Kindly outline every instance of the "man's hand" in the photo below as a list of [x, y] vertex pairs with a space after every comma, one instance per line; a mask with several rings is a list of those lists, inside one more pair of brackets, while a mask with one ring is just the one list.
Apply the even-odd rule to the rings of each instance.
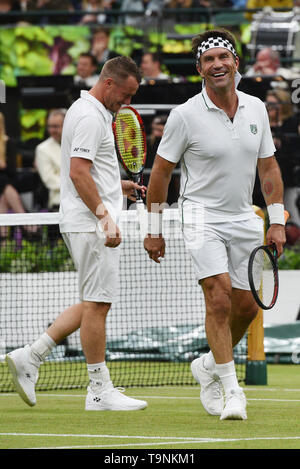
[[111, 215], [107, 215], [100, 220], [104, 235], [106, 239], [105, 244], [106, 247], [114, 248], [118, 246], [119, 246], [122, 240], [120, 231], [118, 227], [110, 216]]
[[160, 263], [159, 257], [160, 258], [164, 258], [165, 252], [165, 243], [164, 239], [162, 235], [154, 237], [148, 234], [144, 240], [144, 247], [148, 254], [150, 259], [151, 259], [155, 261], [153, 262]]
[[267, 244], [275, 244], [278, 254], [279, 258], [283, 252], [283, 247], [286, 242], [285, 227], [285, 226], [277, 224], [272, 224], [268, 230], [267, 232], [266, 239]]
[[144, 198], [147, 189], [146, 186], [140, 185], [132, 181], [128, 180], [122, 180], [122, 191], [125, 196], [129, 199], [134, 202], [136, 201], [136, 190], [140, 190], [142, 198]]

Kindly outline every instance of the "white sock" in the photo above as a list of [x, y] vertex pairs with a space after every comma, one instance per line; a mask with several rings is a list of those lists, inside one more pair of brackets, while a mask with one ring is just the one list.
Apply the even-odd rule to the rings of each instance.
[[215, 369], [215, 365], [216, 365], [212, 351], [211, 351], [204, 355], [204, 357], [203, 364], [206, 369], [211, 371]]
[[223, 386], [225, 394], [226, 395], [233, 389], [239, 388], [238, 380], [237, 379], [234, 361], [231, 361], [231, 362], [223, 364], [216, 364], [216, 373], [219, 377]]
[[56, 345], [55, 341], [46, 333], [45, 333], [40, 336], [40, 338], [35, 341], [31, 346], [31, 350], [34, 357], [35, 358], [42, 362], [46, 357], [46, 356], [50, 354], [52, 350]]
[[93, 364], [87, 364], [87, 366], [89, 377], [91, 382], [97, 385], [104, 385], [111, 382], [110, 378], [110, 374], [105, 361], [104, 362]]

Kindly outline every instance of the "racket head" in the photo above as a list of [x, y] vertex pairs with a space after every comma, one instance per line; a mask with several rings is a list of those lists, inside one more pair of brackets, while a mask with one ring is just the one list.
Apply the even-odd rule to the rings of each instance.
[[132, 106], [123, 106], [116, 114], [113, 121], [113, 130], [117, 155], [123, 167], [128, 175], [134, 180], [138, 182], [145, 165], [147, 148], [146, 141], [146, 135], [144, 125], [140, 115]]
[[250, 256], [248, 266], [248, 277], [251, 290], [256, 302], [262, 309], [267, 310], [272, 309], [277, 300], [279, 287], [278, 262], [278, 256], [276, 248], [274, 245], [266, 245], [264, 246], [259, 246], [253, 250]]

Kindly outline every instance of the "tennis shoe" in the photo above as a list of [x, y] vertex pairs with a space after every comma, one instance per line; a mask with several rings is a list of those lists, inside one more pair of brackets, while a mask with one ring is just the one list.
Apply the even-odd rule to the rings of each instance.
[[104, 410], [118, 411], [122, 411], [141, 410], [147, 407], [147, 402], [140, 400], [131, 398], [123, 394], [124, 388], [113, 387], [111, 382], [101, 388], [103, 386], [88, 386], [88, 392], [86, 398], [85, 406], [85, 410], [106, 411]]
[[191, 364], [191, 370], [193, 375], [195, 379], [200, 385], [201, 389], [200, 394], [200, 399], [203, 406], [206, 411], [211, 415], [221, 415], [224, 406], [224, 402], [222, 388], [220, 380], [218, 376], [210, 371], [204, 367], [204, 359], [205, 355], [202, 355], [201, 357], [194, 360]]
[[225, 396], [225, 406], [221, 415], [220, 420], [247, 420], [246, 405], [246, 397], [241, 387], [236, 389], [232, 389], [229, 394]]
[[16, 390], [22, 399], [30, 406], [34, 406], [36, 402], [35, 386], [38, 379], [38, 370], [39, 366], [37, 361], [33, 358], [30, 346], [26, 345], [25, 347], [14, 350], [6, 355], [6, 361]]

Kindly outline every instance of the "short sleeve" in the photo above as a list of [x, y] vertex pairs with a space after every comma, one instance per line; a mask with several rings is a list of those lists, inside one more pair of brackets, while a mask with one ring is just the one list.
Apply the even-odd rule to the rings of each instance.
[[94, 117], [85, 116], [78, 120], [78, 121], [74, 128], [71, 146], [71, 157], [79, 157], [91, 160], [93, 161], [95, 158], [99, 144], [102, 138], [102, 133], [103, 131], [98, 119]]
[[260, 146], [258, 154], [258, 158], [264, 158], [273, 156], [276, 150], [273, 139], [270, 127], [268, 114], [264, 104], [262, 103], [263, 122], [263, 126], [262, 137]]
[[186, 149], [187, 141], [187, 135], [185, 123], [178, 111], [172, 110], [169, 116], [165, 126], [163, 135], [160, 143], [157, 150], [157, 154], [161, 157], [169, 161], [174, 163], [178, 163], [184, 153]]

